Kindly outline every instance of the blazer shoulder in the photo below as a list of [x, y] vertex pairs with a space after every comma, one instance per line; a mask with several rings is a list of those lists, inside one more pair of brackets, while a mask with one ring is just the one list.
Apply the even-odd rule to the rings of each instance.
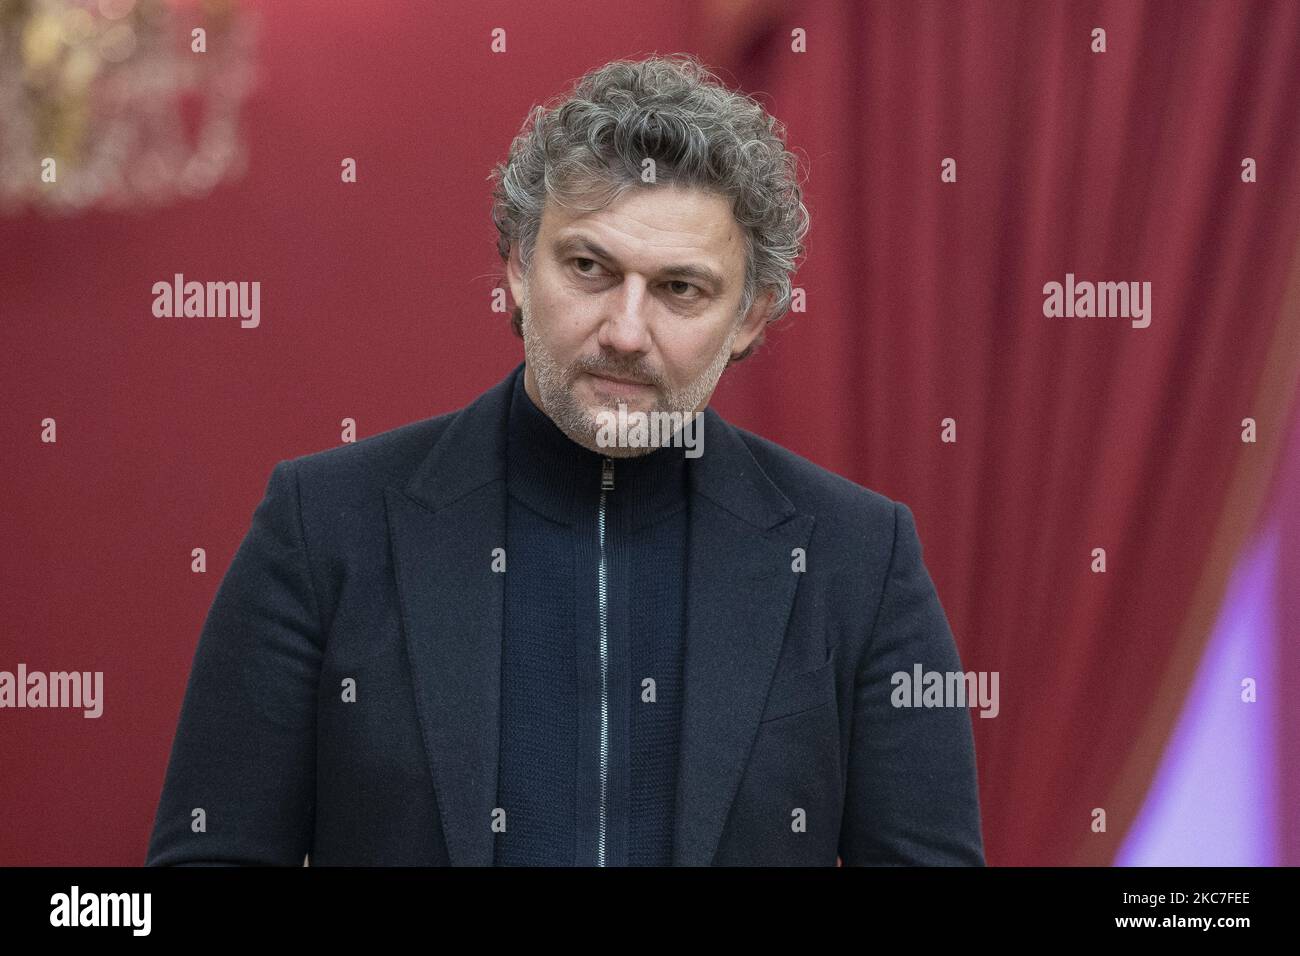
[[875, 490], [848, 479], [765, 437], [733, 425], [764, 473], [787, 497], [799, 511], [816, 515], [833, 515], [838, 519], [865, 523], [871, 531], [883, 527], [891, 530], [896, 519], [895, 506], [901, 503]]
[[439, 415], [407, 423], [352, 442], [287, 459], [298, 471], [300, 483], [312, 488], [348, 488], [374, 490], [389, 484], [404, 484], [427, 456], [449, 424], [464, 409], [456, 409]]

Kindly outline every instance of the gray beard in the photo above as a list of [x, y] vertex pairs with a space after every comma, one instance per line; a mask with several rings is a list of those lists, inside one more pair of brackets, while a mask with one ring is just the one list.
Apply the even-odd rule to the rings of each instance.
[[[542, 401], [543, 410], [564, 434], [579, 445], [609, 457], [636, 457], [656, 450], [654, 445], [621, 447], [598, 445], [596, 438], [600, 426], [595, 417], [574, 395], [574, 383], [580, 373], [590, 370], [585, 366], [563, 367], [555, 361], [536, 332], [530, 319], [529, 297], [526, 290], [523, 305], [522, 329], [527, 363], [531, 369]], [[685, 390], [662, 397], [662, 388], [653, 408], [644, 411], [679, 412], [685, 418], [711, 394], [728, 362], [737, 329], [733, 328], [726, 341], [705, 371]], [[602, 406], [617, 414], [617, 401]], [[667, 436], [663, 436], [661, 443], [672, 440]]]

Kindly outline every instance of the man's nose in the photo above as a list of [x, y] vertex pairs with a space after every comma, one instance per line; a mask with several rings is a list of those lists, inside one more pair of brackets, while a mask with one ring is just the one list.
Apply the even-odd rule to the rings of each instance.
[[629, 275], [614, 289], [609, 291], [604, 304], [605, 312], [598, 334], [598, 343], [612, 352], [646, 352], [650, 343], [648, 313], [652, 305], [645, 280], [637, 276]]

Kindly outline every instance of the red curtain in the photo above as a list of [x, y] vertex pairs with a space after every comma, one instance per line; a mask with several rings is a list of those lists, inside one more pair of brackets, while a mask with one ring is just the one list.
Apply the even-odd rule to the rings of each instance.
[[[992, 865], [1108, 864], [1137, 812], [1200, 657], [1233, 559], [1260, 512], [1296, 394], [1300, 334], [1300, 6], [1292, 3], [920, 3], [714, 4], [702, 13], [706, 52], [747, 90], [763, 92], [809, 158], [810, 255], [796, 282], [808, 292], [808, 312], [790, 319], [765, 356], [725, 378], [718, 404], [734, 419], [911, 506], [967, 669], [1000, 672], [1001, 714], [988, 720], [973, 712], [988, 860]], [[1123, 318], [1045, 317], [1044, 284], [1077, 281], [1150, 281], [1152, 312], [1145, 329]], [[1243, 418], [1257, 422], [1258, 442], [1242, 443]], [[1105, 548], [1106, 573], [1092, 572], [1093, 548]], [[956, 160], [956, 182], [940, 181], [944, 158]], [[1106, 810], [1106, 833], [1092, 832], [1093, 808]], [[956, 420], [956, 443], [940, 441], [945, 418]], [[1242, 182], [1244, 159], [1254, 159], [1259, 181]], [[1105, 29], [1106, 52], [1093, 52], [1093, 28]], [[1293, 832], [1287, 862], [1300, 863]], [[807, 53], [792, 52], [803, 30]]]

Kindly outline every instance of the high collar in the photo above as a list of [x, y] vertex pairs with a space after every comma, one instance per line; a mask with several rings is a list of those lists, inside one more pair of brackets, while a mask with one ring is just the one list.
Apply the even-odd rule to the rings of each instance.
[[[398, 491], [433, 513], [452, 507], [497, 482], [505, 489], [507, 428], [512, 395], [518, 378], [524, 374], [525, 363], [520, 361], [511, 372], [464, 407], [424, 421], [426, 428], [441, 420], [446, 423], [428, 452]], [[704, 408], [701, 434], [703, 455], [690, 461], [687, 471], [691, 499], [704, 498], [756, 529], [769, 531], [798, 513], [788, 498], [759, 467], [740, 430], [730, 424], [711, 407]]]
[[635, 457], [609, 457], [587, 448], [570, 439], [526, 392], [522, 370], [514, 378], [507, 423], [507, 484], [510, 494], [556, 522], [571, 524], [581, 516], [594, 513], [600, 500], [605, 461], [612, 462], [613, 488], [606, 492], [606, 520], [633, 531], [684, 508], [687, 497], [687, 461], [684, 447], [668, 445]]

